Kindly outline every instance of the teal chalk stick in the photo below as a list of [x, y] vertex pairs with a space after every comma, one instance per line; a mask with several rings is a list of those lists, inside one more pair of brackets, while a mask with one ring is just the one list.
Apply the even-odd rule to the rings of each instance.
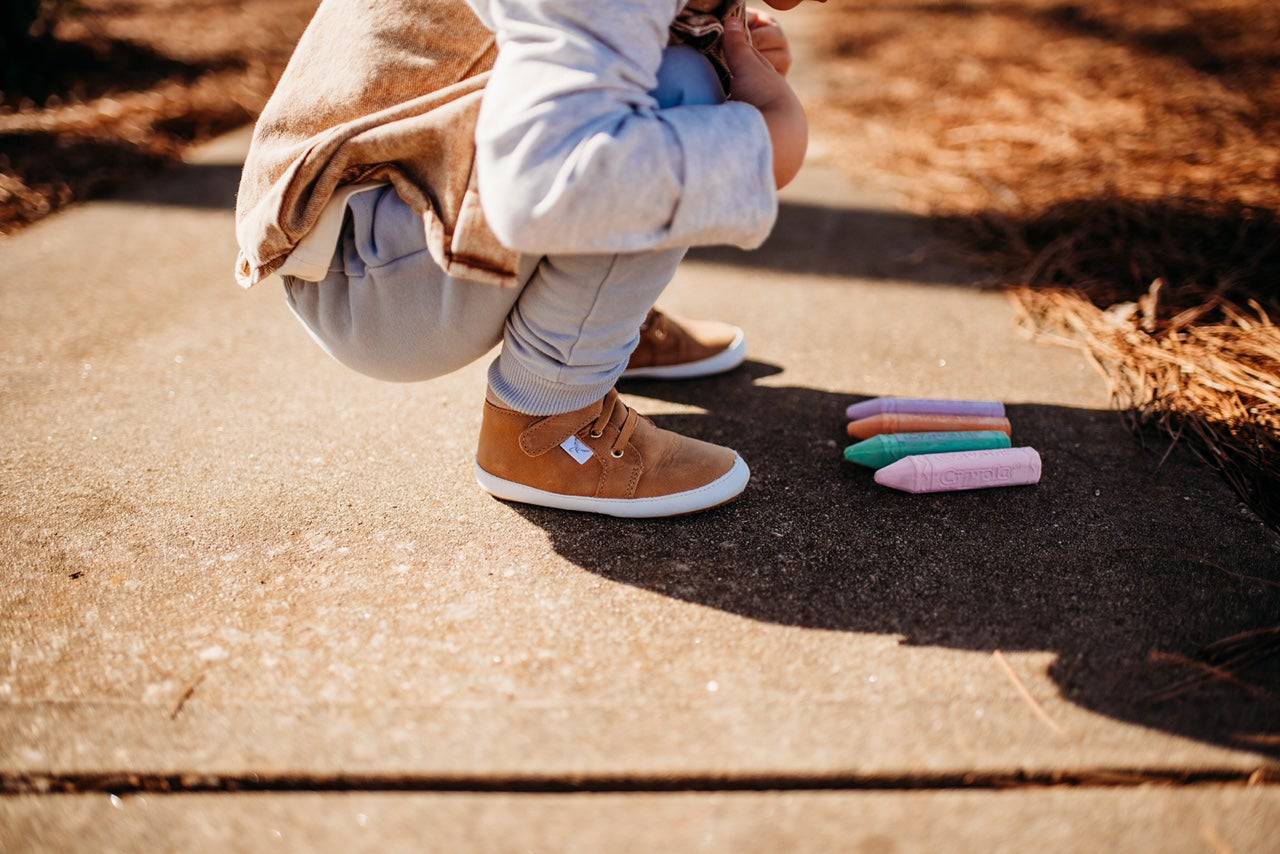
[[875, 469], [882, 468], [908, 456], [976, 450], [991, 450], [1011, 447], [1010, 437], [1001, 431], [971, 431], [967, 432], [936, 432], [881, 434], [847, 447], [844, 451], [844, 460]]

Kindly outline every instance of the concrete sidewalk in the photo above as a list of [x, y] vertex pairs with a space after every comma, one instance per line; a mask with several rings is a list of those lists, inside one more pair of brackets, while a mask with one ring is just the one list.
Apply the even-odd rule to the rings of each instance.
[[[541, 851], [574, 827], [589, 841], [634, 829], [637, 850], [662, 821], [709, 850], [821, 847], [922, 850], [963, 838], [976, 850], [998, 850], [1002, 840], [1131, 840], [1171, 850], [1264, 850], [1280, 813], [1275, 708], [1228, 687], [1155, 696], [1188, 674], [1147, 660], [1153, 650], [1191, 655], [1208, 642], [1271, 622], [1280, 610], [1280, 543], [1209, 470], [1177, 450], [1166, 459], [1137, 445], [1107, 406], [1102, 383], [1075, 353], [1021, 340], [1003, 296], [969, 286], [971, 275], [938, 262], [928, 224], [868, 197], [816, 161], [787, 195], [777, 234], [761, 252], [697, 251], [662, 302], [675, 312], [728, 319], [749, 330], [753, 359], [735, 374], [700, 382], [628, 384], [628, 400], [666, 426], [736, 447], [753, 466], [754, 480], [740, 503], [684, 521], [624, 523], [495, 503], [470, 482], [485, 364], [426, 385], [395, 386], [362, 379], [326, 359], [288, 315], [275, 281], [243, 294], [232, 283], [232, 195], [247, 136], [241, 132], [202, 149], [187, 166], [131, 197], [79, 206], [1, 244], [0, 558], [6, 568], [0, 602], [0, 764], [0, 821], [23, 847], [146, 847], [172, 830], [178, 848], [228, 842], [229, 827], [244, 830], [241, 848], [274, 847], [286, 833], [300, 845], [421, 845], [423, 823], [485, 820], [490, 850], [526, 837]], [[1017, 439], [1042, 451], [1046, 479], [1034, 489], [930, 497], [890, 494], [839, 462], [845, 404], [879, 392], [1009, 400]], [[1025, 780], [1086, 786], [1004, 794], [988, 789]], [[1170, 777], [1198, 785], [1147, 790], [1093, 788]], [[12, 795], [45, 788], [90, 790], [81, 796]], [[194, 794], [108, 796], [163, 786]]]

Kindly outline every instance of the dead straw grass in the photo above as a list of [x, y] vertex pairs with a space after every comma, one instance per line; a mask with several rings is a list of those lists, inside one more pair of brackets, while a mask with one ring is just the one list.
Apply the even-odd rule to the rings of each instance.
[[[1135, 426], [1154, 425], [1176, 440], [1194, 438], [1190, 445], [1220, 469], [1235, 489], [1267, 518], [1280, 519], [1280, 386], [1280, 330], [1255, 300], [1245, 310], [1220, 297], [1181, 312], [1165, 323], [1154, 322], [1154, 307], [1165, 284], [1158, 279], [1141, 301], [1114, 303], [1104, 311], [1074, 290], [1018, 287], [1009, 290], [1024, 326], [1041, 338], [1082, 350], [1108, 382], [1113, 401], [1133, 414]], [[1226, 315], [1225, 322], [1200, 325], [1195, 321], [1212, 310]]]
[[1111, 0], [942, 0], [929, 2], [833, 4], [823, 45], [832, 92], [815, 119], [831, 138], [850, 140], [843, 162], [861, 178], [895, 191], [906, 204], [948, 223], [966, 250], [1007, 285], [1025, 326], [1040, 337], [1084, 350], [1107, 379], [1116, 405], [1133, 413], [1135, 425], [1153, 426], [1197, 449], [1272, 526], [1280, 524], [1280, 262], [1280, 9], [1269, 0], [1172, 0], [1150, 5]]
[[0, 235], [12, 232], [72, 202], [91, 197], [138, 178], [180, 158], [187, 146], [252, 121], [264, 106], [317, 0], [77, 0], [50, 30], [24, 45], [25, 57], [4, 57], [0, 87]]

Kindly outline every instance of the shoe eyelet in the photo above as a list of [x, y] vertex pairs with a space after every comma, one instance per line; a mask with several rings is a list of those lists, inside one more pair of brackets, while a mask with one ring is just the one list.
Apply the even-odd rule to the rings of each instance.
[[615, 449], [610, 451], [611, 456], [616, 459], [624, 457], [624, 451]]
[[603, 433], [601, 430], [600, 432], [594, 431], [590, 431], [588, 435], [593, 439], [598, 439], [602, 437]]

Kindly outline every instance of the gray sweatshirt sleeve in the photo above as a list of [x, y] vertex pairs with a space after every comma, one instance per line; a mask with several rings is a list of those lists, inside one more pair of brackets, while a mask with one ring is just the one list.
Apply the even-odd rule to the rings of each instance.
[[760, 111], [744, 103], [659, 109], [650, 95], [678, 2], [669, 0], [489, 0], [486, 12], [499, 40], [499, 56], [486, 90], [477, 128], [477, 166], [482, 207], [497, 238], [510, 248], [533, 254], [622, 253], [696, 245], [729, 244], [752, 249], [765, 239], [777, 214], [770, 138]]

